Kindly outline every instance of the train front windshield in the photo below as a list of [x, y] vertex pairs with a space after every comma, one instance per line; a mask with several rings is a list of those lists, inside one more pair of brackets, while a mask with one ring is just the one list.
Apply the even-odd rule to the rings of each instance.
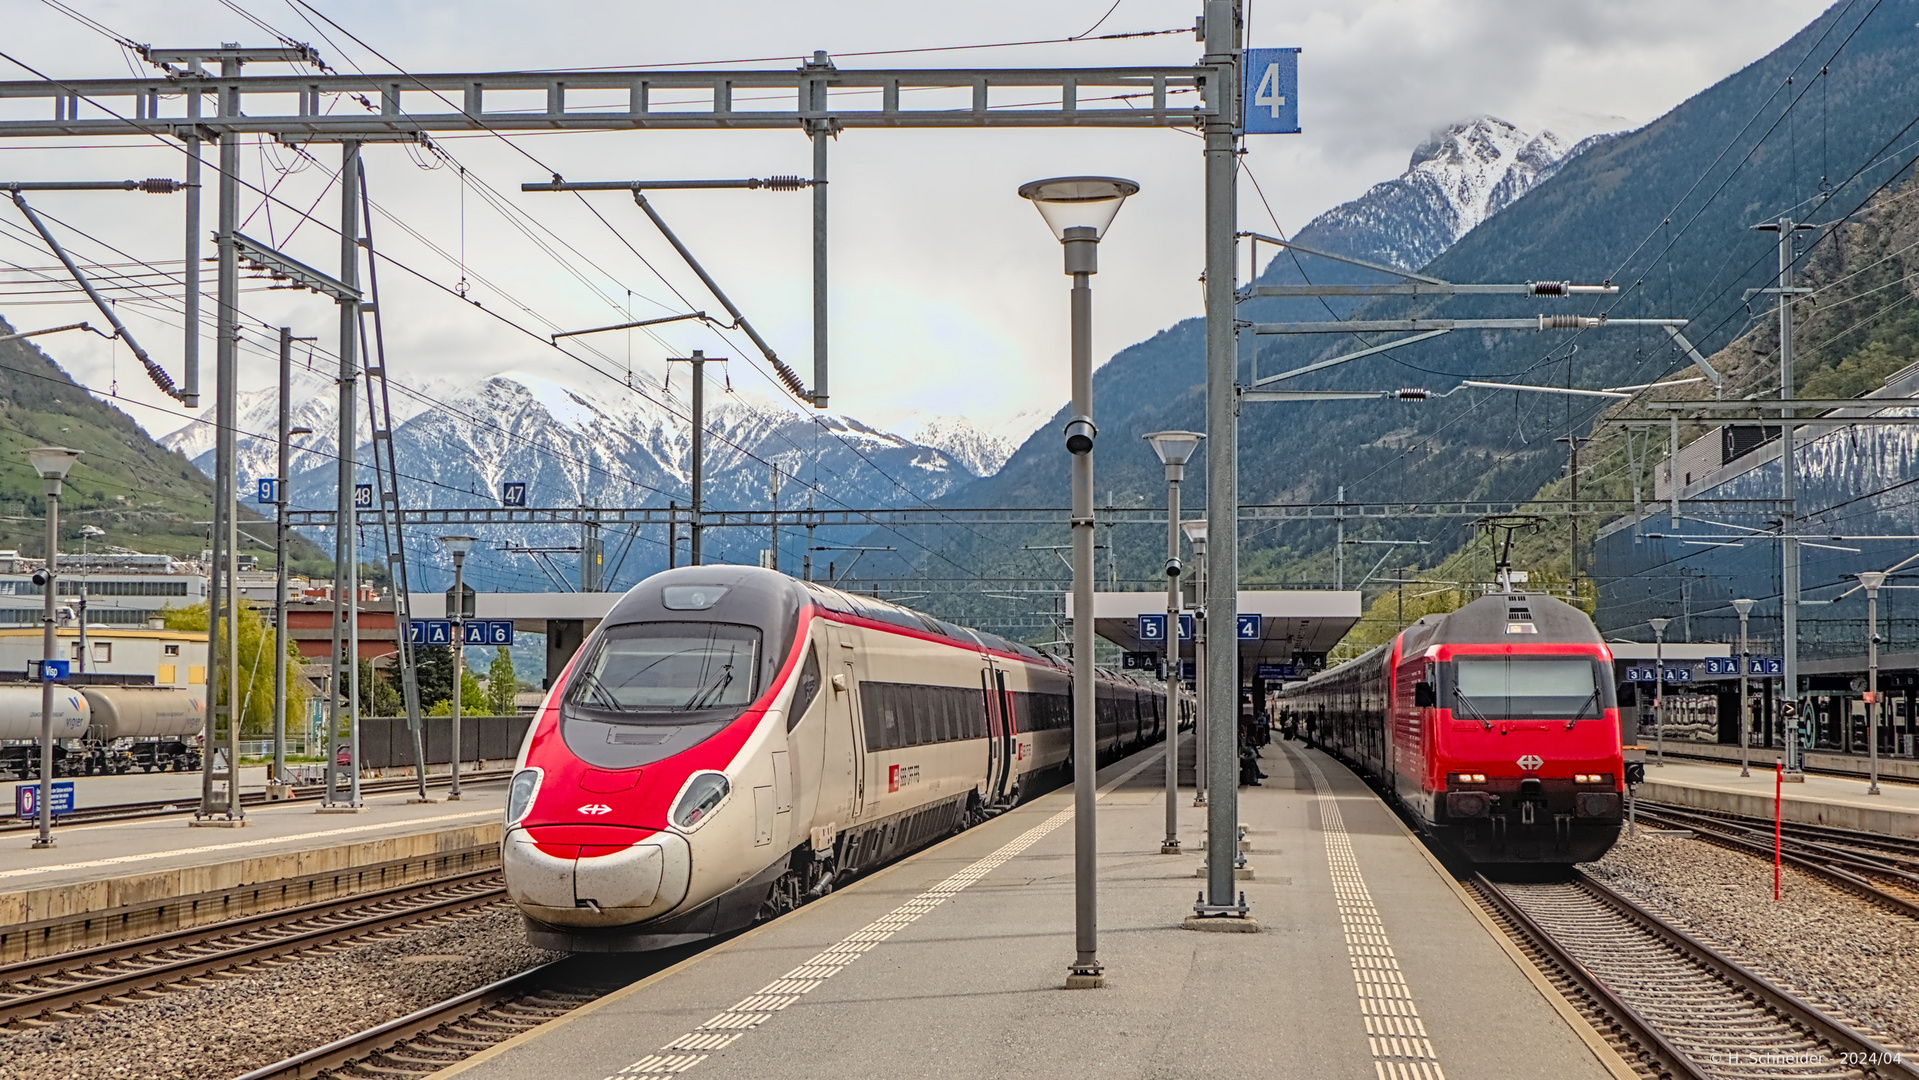
[[694, 714], [743, 709], [755, 699], [761, 636], [756, 628], [716, 623], [640, 623], [608, 628], [599, 647], [576, 674], [567, 697], [567, 706], [612, 723], [680, 723]]
[[1604, 705], [1602, 686], [1596, 679], [1593, 661], [1585, 658], [1548, 658], [1488, 657], [1455, 660], [1453, 707], [1470, 718], [1501, 719], [1599, 719]]

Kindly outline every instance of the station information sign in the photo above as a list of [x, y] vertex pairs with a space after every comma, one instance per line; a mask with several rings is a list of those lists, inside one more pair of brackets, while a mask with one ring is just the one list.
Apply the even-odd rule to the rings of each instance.
[[[51, 784], [51, 811], [53, 816], [57, 817], [73, 813], [76, 805], [75, 784], [73, 780], [55, 781]], [[38, 783], [16, 784], [15, 791], [16, 813], [20, 818], [27, 819], [37, 818], [39, 812]]]
[[[515, 642], [514, 625], [511, 620], [467, 620], [462, 625], [462, 644], [510, 646]], [[451, 620], [427, 620], [409, 621], [409, 641], [414, 644], [448, 646], [453, 643], [453, 624]]]

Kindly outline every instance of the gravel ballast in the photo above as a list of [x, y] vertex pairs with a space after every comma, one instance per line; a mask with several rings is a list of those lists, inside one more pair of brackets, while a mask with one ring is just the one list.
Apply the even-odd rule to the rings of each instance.
[[284, 958], [280, 966], [257, 972], [210, 978], [211, 983], [33, 1030], [0, 1030], [0, 1079], [14, 1080], [176, 1080], [180, 1077], [233, 1077], [558, 958], [526, 944], [520, 915], [501, 905], [343, 947], [337, 951]]
[[1585, 865], [1588, 872], [1752, 970], [1818, 1006], [1852, 1021], [1865, 1032], [1919, 1050], [1919, 920], [1886, 911], [1789, 865], [1783, 869], [1781, 900], [1772, 899], [1773, 868], [1767, 861], [1688, 838], [1649, 835], [1643, 828], [1633, 840], [1624, 838], [1598, 863]]

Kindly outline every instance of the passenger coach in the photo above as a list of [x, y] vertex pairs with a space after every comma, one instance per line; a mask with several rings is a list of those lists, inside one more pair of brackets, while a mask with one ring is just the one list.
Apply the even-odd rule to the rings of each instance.
[[[523, 746], [510, 790], [502, 852], [507, 886], [535, 945], [574, 952], [660, 949], [739, 929], [820, 896], [856, 875], [1006, 809], [1071, 773], [1071, 671], [1034, 649], [893, 605], [751, 567], [696, 567], [657, 574], [625, 594], [554, 684]], [[1166, 725], [1159, 686], [1110, 674], [1100, 677], [1097, 729], [1102, 759], [1160, 739]]]

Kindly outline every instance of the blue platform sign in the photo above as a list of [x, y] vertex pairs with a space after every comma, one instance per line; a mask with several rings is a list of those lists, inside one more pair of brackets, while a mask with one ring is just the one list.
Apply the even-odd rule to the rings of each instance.
[[1190, 642], [1194, 640], [1194, 616], [1183, 612], [1179, 617], [1179, 641], [1184, 642]]
[[71, 660], [36, 660], [30, 662], [37, 667], [42, 681], [63, 681], [69, 679], [71, 668]]
[[1748, 663], [1748, 674], [1771, 676], [1783, 675], [1783, 659], [1776, 657], [1750, 657]]
[[475, 620], [462, 623], [462, 643], [466, 645], [485, 645], [490, 643], [490, 635], [491, 623]]
[[1153, 644], [1162, 644], [1166, 641], [1167, 618], [1166, 614], [1145, 614], [1137, 616], [1137, 635], [1142, 642]]
[[412, 624], [422, 627], [423, 636], [421, 643], [429, 645], [447, 646], [451, 644], [452, 638], [452, 623], [448, 620], [425, 620]]
[[278, 479], [272, 478], [257, 478], [256, 483], [256, 503], [262, 505], [271, 505], [280, 503], [280, 483]]
[[1238, 614], [1237, 619], [1237, 636], [1239, 640], [1259, 640], [1262, 636], [1263, 620], [1261, 615], [1255, 614]]
[[1243, 61], [1241, 100], [1244, 132], [1248, 134], [1285, 134], [1300, 132], [1297, 98], [1298, 88], [1298, 49], [1294, 48], [1245, 49]]
[[354, 507], [358, 510], [367, 510], [374, 508], [373, 484], [355, 484], [354, 489]]
[[1737, 675], [1739, 671], [1739, 664], [1737, 658], [1731, 657], [1707, 658], [1703, 661], [1703, 672], [1708, 675]]
[[514, 624], [509, 620], [496, 620], [483, 623], [487, 630], [486, 644], [505, 646], [511, 646], [514, 642]]
[[526, 506], [527, 486], [526, 482], [503, 482], [501, 486], [501, 500], [502, 506], [512, 508], [522, 508]]
[[[54, 781], [51, 785], [51, 815], [57, 817], [73, 813], [75, 806], [75, 781]], [[39, 811], [37, 783], [15, 785], [16, 814], [23, 819], [37, 818]]]

